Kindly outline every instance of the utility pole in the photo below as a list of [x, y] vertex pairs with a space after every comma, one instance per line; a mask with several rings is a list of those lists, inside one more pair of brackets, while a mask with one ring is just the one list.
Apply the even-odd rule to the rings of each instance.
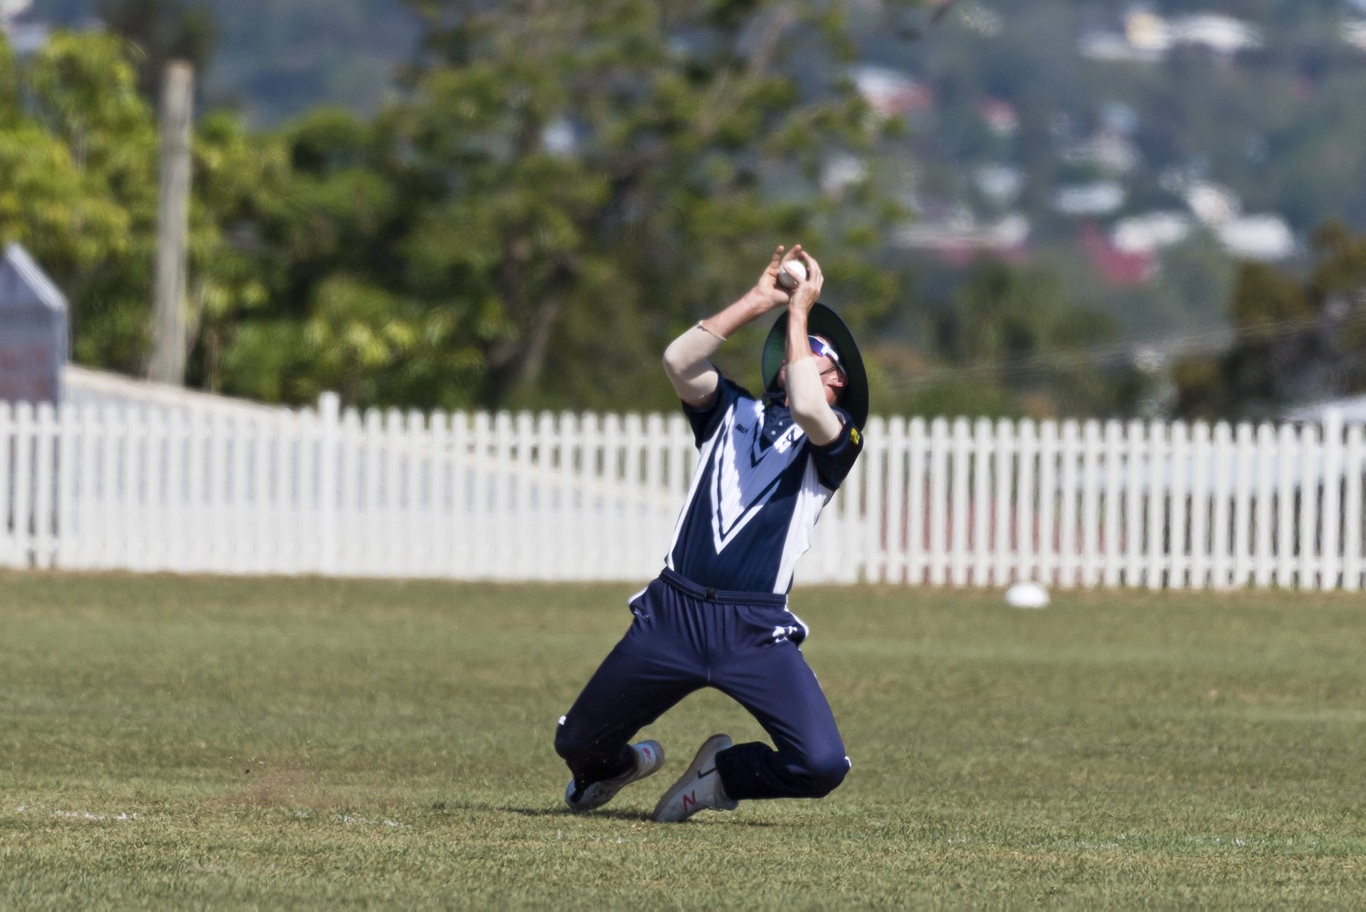
[[153, 381], [183, 386], [187, 356], [186, 315], [187, 261], [191, 175], [191, 142], [193, 67], [184, 61], [171, 61], [165, 69], [162, 101], [161, 134], [160, 190], [153, 348], [147, 376]]

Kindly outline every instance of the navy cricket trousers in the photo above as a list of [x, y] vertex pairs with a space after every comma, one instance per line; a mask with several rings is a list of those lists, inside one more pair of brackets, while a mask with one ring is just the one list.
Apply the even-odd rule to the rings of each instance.
[[791, 797], [822, 797], [842, 783], [850, 764], [828, 702], [799, 648], [807, 628], [787, 609], [782, 595], [728, 592], [705, 589], [667, 569], [631, 602], [632, 626], [600, 665], [558, 727], [554, 746], [581, 785], [622, 774], [633, 760], [628, 745], [636, 733], [692, 692], [712, 686], [737, 701], [759, 721], [775, 747], [758, 742], [738, 744], [717, 755], [717, 766], [726, 794], [734, 800]]

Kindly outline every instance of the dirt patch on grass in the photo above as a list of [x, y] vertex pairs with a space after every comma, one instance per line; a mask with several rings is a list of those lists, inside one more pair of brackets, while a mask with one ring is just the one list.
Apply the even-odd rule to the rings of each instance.
[[244, 774], [243, 787], [238, 791], [219, 799], [217, 803], [222, 806], [264, 809], [275, 808], [290, 808], [320, 811], [338, 807], [337, 796], [326, 794], [319, 784], [315, 773], [306, 769], [288, 768], [284, 769], [249, 769]]

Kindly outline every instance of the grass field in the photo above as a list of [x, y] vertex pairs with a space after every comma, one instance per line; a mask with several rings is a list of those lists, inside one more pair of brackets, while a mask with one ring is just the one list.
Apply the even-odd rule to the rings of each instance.
[[648, 730], [671, 754], [662, 775], [629, 788], [600, 813], [574, 817], [561, 808], [567, 773], [551, 747], [555, 721], [627, 623], [630, 587], [200, 579], [0, 573], [0, 908], [256, 908], [829, 909], [842, 908], [1356, 908], [1366, 896], [1366, 605], [1360, 595], [1060, 593], [1045, 611], [1008, 610], [997, 593], [879, 588], [797, 590], [792, 606], [814, 629], [805, 649], [838, 714], [854, 765], [846, 784], [822, 802], [752, 802], [675, 826], [650, 823], [647, 813], [705, 736], [721, 729], [742, 740], [762, 735], [741, 710], [711, 692], [694, 695]]

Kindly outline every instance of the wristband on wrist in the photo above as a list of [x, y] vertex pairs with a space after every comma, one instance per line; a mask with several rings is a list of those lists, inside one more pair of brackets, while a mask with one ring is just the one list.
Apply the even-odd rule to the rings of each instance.
[[726, 337], [716, 332], [705, 325], [703, 321], [700, 320], [697, 324], [697, 328], [699, 328], [711, 335], [722, 342], [726, 342]]

